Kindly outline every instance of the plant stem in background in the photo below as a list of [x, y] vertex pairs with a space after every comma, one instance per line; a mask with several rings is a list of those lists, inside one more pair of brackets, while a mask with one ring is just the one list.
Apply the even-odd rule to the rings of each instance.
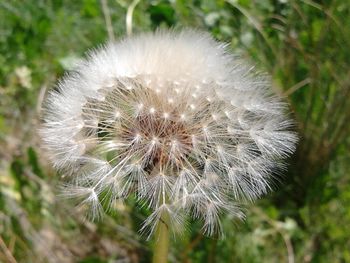
[[105, 0], [101, 0], [102, 9], [105, 20], [106, 26], [107, 31], [109, 40], [111, 41], [115, 41], [114, 33], [113, 29], [112, 20], [110, 15], [110, 11], [108, 7], [107, 1]]
[[16, 259], [15, 259], [10, 250], [9, 250], [1, 236], [0, 237], [0, 249], [1, 247], [0, 251], [0, 253], [2, 249], [3, 251], [5, 256], [9, 263], [17, 263]]
[[157, 229], [155, 235], [154, 254], [153, 255], [153, 263], [165, 263], [167, 262], [169, 246], [169, 218], [168, 214], [164, 213], [163, 213], [158, 224]]
[[141, 0], [135, 0], [128, 6], [127, 10], [126, 19], [126, 27], [127, 35], [130, 36], [132, 35], [132, 26], [133, 13], [135, 8], [140, 1]]

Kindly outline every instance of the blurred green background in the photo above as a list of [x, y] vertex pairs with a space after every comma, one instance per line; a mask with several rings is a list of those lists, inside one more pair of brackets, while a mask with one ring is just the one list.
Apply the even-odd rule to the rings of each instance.
[[145, 214], [131, 204], [120, 204], [115, 214], [106, 215], [101, 222], [84, 221], [84, 215], [69, 203], [57, 197], [58, 176], [51, 168], [39, 146], [37, 131], [40, 120], [40, 107], [45, 94], [85, 51], [99, 45], [109, 39], [118, 39], [126, 35], [127, 29], [125, 21], [129, 9], [134, 33], [163, 28], [195, 27], [209, 32], [216, 38], [229, 44], [232, 50], [272, 75], [274, 89], [289, 100], [301, 139], [297, 151], [289, 161], [289, 171], [276, 184], [275, 191], [247, 208], [247, 221], [235, 224], [227, 217], [223, 221], [226, 238], [222, 240], [203, 236], [200, 232], [200, 224], [193, 223], [185, 235], [172, 242], [169, 262], [253, 262], [350, 262], [350, 133], [350, 0], [169, 0], [139, 1], [132, 11], [132, 1], [122, 0], [29, 0], [25, 1], [0, 0], [0, 262], [50, 263], [91, 262], [150, 262], [151, 243], [144, 240], [137, 232]]

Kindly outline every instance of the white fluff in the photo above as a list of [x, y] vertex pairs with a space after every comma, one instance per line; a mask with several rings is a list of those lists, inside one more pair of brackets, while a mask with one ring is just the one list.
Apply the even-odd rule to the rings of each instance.
[[214, 41], [209, 35], [193, 31], [161, 32], [140, 35], [125, 39], [117, 43], [112, 43], [91, 53], [76, 69], [61, 80], [56, 91], [50, 91], [44, 111], [44, 122], [41, 135], [54, 166], [70, 174], [71, 188], [64, 189], [68, 196], [84, 197], [83, 204], [89, 203], [96, 217], [101, 209], [100, 201], [109, 202], [109, 208], [115, 199], [124, 199], [133, 193], [154, 212], [144, 223], [153, 231], [162, 213], [167, 213], [173, 222], [182, 222], [185, 214], [203, 220], [205, 232], [210, 235], [220, 230], [220, 214], [227, 213], [242, 217], [237, 205], [244, 200], [253, 200], [268, 192], [271, 175], [281, 164], [281, 160], [295, 151], [296, 135], [290, 131], [291, 122], [285, 115], [286, 105], [271, 93], [269, 80], [251, 67], [229, 53], [225, 45]]

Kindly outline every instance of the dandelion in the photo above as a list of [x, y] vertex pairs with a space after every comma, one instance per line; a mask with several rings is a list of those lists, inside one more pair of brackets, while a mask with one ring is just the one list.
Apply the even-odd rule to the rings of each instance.
[[112, 209], [115, 201], [125, 199], [132, 195], [143, 205], [147, 206], [151, 212], [141, 229], [150, 235], [165, 226], [176, 231], [182, 230], [187, 218], [191, 216], [202, 221], [204, 233], [210, 235], [222, 231], [220, 220], [222, 214], [230, 214], [241, 219], [242, 213], [238, 205], [258, 198], [269, 191], [272, 176], [283, 167], [281, 161], [295, 151], [296, 135], [290, 130], [292, 123], [286, 115], [286, 104], [273, 94], [267, 77], [259, 73], [240, 59], [230, 54], [225, 44], [218, 43], [206, 34], [190, 31], [176, 32], [160, 32], [131, 37], [117, 43], [111, 43], [98, 50], [91, 52], [86, 60], [80, 63], [74, 71], [65, 76], [47, 98], [43, 116], [44, 122], [41, 132], [44, 144], [55, 167], [65, 172], [67, 180], [65, 191], [68, 196], [81, 198], [83, 205], [89, 205], [93, 216], [98, 217], [103, 209], [102, 202]]

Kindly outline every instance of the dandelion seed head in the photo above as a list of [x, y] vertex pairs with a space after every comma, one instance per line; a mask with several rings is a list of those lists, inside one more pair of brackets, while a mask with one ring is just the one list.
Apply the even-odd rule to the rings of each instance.
[[143, 230], [148, 226], [151, 234], [163, 213], [167, 213], [174, 225], [182, 224], [186, 215], [190, 215], [203, 221], [203, 232], [210, 234], [221, 231], [220, 217], [224, 212], [242, 218], [238, 205], [244, 201], [258, 198], [269, 190], [272, 174], [283, 160], [294, 151], [297, 137], [291, 130], [292, 123], [286, 115], [286, 105], [271, 92], [269, 81], [240, 59], [230, 54], [226, 47], [205, 34], [192, 31], [177, 32], [160, 32], [131, 37], [92, 52], [76, 70], [63, 78], [55, 91], [51, 91], [46, 100], [43, 116], [44, 123], [41, 132], [44, 144], [55, 167], [70, 172], [70, 186], [66, 186], [65, 194], [70, 191], [69, 196], [85, 197], [83, 203], [89, 203], [94, 215], [99, 216], [102, 208], [101, 202], [109, 202], [108, 207], [113, 207], [112, 202], [134, 195], [153, 212], [146, 220]]

